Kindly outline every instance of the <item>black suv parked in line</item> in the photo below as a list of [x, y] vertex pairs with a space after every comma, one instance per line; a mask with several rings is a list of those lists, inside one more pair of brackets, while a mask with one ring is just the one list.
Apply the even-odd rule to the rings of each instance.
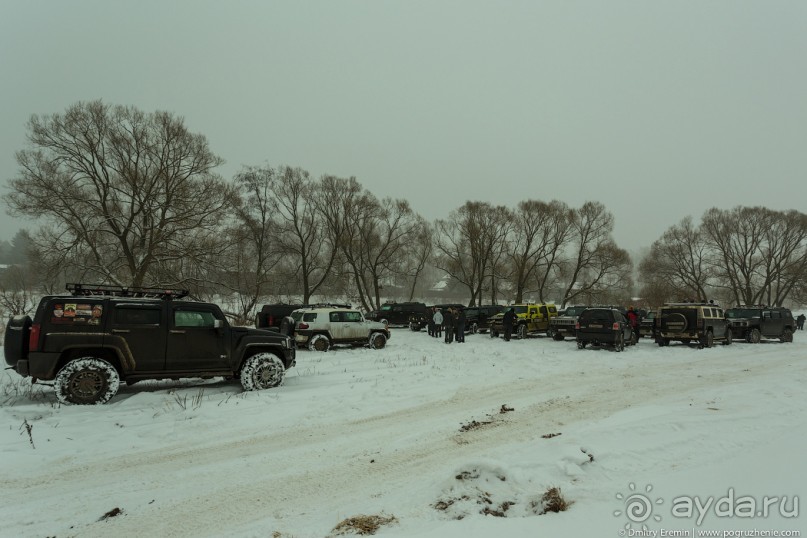
[[410, 321], [410, 316], [419, 314], [425, 315], [427, 308], [426, 303], [416, 302], [404, 302], [400, 303], [387, 303], [382, 305], [380, 309], [371, 311], [365, 314], [364, 318], [368, 320], [381, 322], [393, 326], [408, 326]]
[[[428, 326], [429, 321], [433, 318], [435, 308], [441, 311], [444, 311], [448, 308], [465, 309], [464, 305], [452, 303], [447, 303], [443, 304], [439, 304], [426, 307], [424, 311], [418, 311], [411, 314], [408, 319], [408, 325], [411, 331], [418, 332]], [[466, 322], [466, 330], [468, 326]]]
[[473, 334], [480, 332], [487, 332], [490, 328], [490, 318], [504, 311], [505, 306], [497, 305], [482, 305], [464, 308], [466, 319], [466, 332]]
[[759, 306], [743, 306], [726, 310], [726, 315], [731, 323], [731, 329], [735, 338], [743, 338], [749, 343], [759, 343], [762, 338], [777, 338], [782, 342], [792, 342], [796, 324], [790, 310], [786, 308]]
[[[295, 345], [289, 335], [279, 331], [230, 326], [220, 308], [216, 304], [183, 300], [188, 291], [151, 288], [126, 288], [97, 285], [67, 284], [71, 295], [47, 296], [41, 299], [33, 319], [28, 316], [13, 317], [7, 325], [4, 347], [6, 363], [20, 375], [38, 380], [53, 380], [57, 399], [64, 404], [104, 404], [116, 394], [120, 380], [129, 384], [148, 379], [209, 378], [214, 377], [239, 378], [245, 390], [265, 389], [281, 385], [286, 370], [295, 364]], [[286, 330], [293, 326], [287, 319]]]
[[579, 349], [585, 348], [587, 344], [612, 346], [616, 351], [623, 351], [626, 345], [636, 345], [636, 336], [630, 324], [620, 310], [613, 308], [592, 307], [584, 310], [579, 316], [576, 325], [576, 335], [577, 345]]

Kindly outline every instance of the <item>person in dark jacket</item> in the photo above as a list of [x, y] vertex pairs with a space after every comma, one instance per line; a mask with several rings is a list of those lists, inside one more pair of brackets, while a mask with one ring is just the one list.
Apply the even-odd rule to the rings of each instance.
[[435, 335], [435, 323], [433, 318], [434, 314], [433, 310], [428, 310], [426, 314], [427, 321], [428, 335], [434, 337]]
[[464, 308], [457, 309], [456, 322], [456, 338], [458, 343], [465, 343], [465, 333], [466, 317]]
[[443, 315], [443, 327], [445, 334], [444, 342], [449, 344], [453, 342], [454, 336], [454, 317], [453, 313], [452, 308], [448, 307], [445, 311]]
[[803, 313], [796, 318], [797, 324], [797, 329], [800, 330], [804, 330], [804, 327], [805, 319], [807, 319]]
[[502, 319], [504, 334], [504, 341], [510, 341], [516, 316], [515, 312], [513, 308], [509, 308], [504, 314]]

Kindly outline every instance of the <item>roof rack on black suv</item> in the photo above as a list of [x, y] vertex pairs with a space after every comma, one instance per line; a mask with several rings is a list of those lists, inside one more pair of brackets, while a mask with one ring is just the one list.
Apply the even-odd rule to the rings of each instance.
[[34, 316], [15, 316], [6, 325], [4, 351], [6, 363], [21, 376], [39, 380], [53, 380], [57, 400], [64, 404], [103, 404], [115, 395], [121, 381], [131, 384], [148, 379], [210, 378], [214, 377], [239, 378], [245, 390], [265, 389], [277, 386], [283, 381], [285, 371], [295, 364], [296, 348], [290, 335], [294, 320], [286, 319], [285, 330], [263, 330], [231, 326], [220, 308], [212, 303], [183, 300], [168, 300], [182, 296], [183, 290], [68, 284], [69, 295], [49, 295], [41, 299]]
[[189, 291], [182, 289], [174, 289], [143, 287], [127, 287], [108, 285], [93, 284], [67, 283], [65, 288], [74, 296], [87, 296], [130, 297], [141, 298], [180, 299], [188, 296]]

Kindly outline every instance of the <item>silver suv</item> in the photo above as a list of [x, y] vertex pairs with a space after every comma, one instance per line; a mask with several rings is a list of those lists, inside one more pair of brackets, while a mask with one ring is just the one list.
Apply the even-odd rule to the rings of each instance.
[[333, 345], [341, 344], [352, 345], [366, 345], [373, 349], [383, 349], [391, 335], [387, 326], [383, 323], [365, 320], [360, 311], [346, 308], [302, 308], [292, 312], [291, 316], [295, 322], [294, 336], [298, 345], [306, 346], [313, 351], [327, 351]]

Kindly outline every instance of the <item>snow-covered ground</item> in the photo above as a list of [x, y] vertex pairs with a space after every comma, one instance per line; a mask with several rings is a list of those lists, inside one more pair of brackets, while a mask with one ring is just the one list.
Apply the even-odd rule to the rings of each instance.
[[[14, 372], [3, 373], [0, 383], [2, 472], [0, 476], [0, 534], [4, 537], [80, 536], [217, 537], [326, 537], [345, 519], [360, 515], [394, 517], [376, 535], [435, 537], [639, 536], [664, 531], [697, 537], [701, 531], [805, 531], [802, 502], [807, 492], [807, 338], [798, 331], [794, 343], [738, 344], [702, 350], [681, 345], [660, 348], [647, 339], [621, 353], [539, 338], [507, 342], [484, 335], [468, 335], [466, 344], [450, 344], [399, 328], [385, 350], [335, 349], [323, 354], [301, 350], [282, 388], [244, 394], [237, 383], [215, 380], [125, 385], [107, 406], [59, 407], [50, 388], [37, 386], [31, 392]], [[542, 514], [542, 494], [556, 486], [570, 505], [565, 512]]]

